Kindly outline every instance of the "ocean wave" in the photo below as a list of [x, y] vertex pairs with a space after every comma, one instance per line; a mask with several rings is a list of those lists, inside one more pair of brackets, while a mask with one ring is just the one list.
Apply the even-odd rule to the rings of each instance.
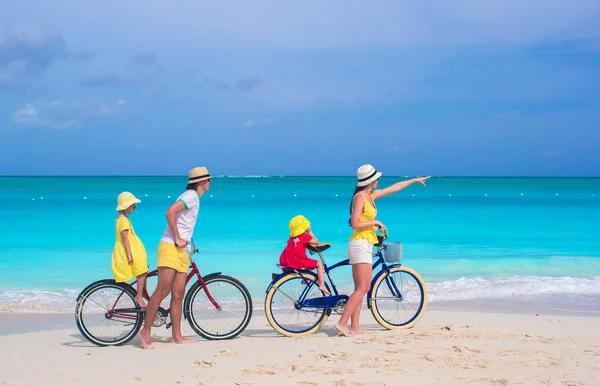
[[486, 279], [476, 278], [461, 278], [456, 280], [428, 283], [429, 301], [470, 300], [492, 298], [504, 298], [518, 296], [561, 294], [587, 295], [591, 294], [600, 295], [600, 277], [585, 278], [565, 277], [514, 276], [510, 277]]
[[[429, 302], [461, 300], [470, 300], [540, 295], [600, 295], [600, 277], [583, 278], [563, 277], [516, 276], [487, 279], [477, 278], [462, 278], [455, 280], [436, 282], [427, 282]], [[40, 289], [28, 290], [6, 289], [0, 291], [0, 312], [28, 312], [55, 313], [74, 312], [76, 296], [80, 293], [80, 289], [47, 290]], [[261, 306], [264, 298], [264, 287], [251, 294], [257, 306]], [[350, 286], [339, 286], [340, 292], [345, 293], [351, 290]]]
[[31, 290], [0, 290], [0, 312], [30, 312], [34, 313], [39, 312], [47, 313], [56, 312], [66, 312], [74, 310], [75, 302], [76, 298], [81, 290], [77, 289], [49, 290], [36, 289]]

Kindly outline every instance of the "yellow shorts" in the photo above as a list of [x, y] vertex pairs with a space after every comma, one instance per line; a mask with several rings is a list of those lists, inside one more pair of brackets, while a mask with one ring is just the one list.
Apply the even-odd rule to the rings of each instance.
[[175, 269], [178, 272], [187, 273], [189, 268], [189, 255], [186, 249], [178, 248], [176, 245], [162, 241], [160, 241], [157, 254], [158, 256], [157, 263], [157, 267], [167, 267]]

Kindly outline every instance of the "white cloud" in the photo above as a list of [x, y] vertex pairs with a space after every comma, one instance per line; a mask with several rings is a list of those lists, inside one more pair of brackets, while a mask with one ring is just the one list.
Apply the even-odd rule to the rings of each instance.
[[59, 99], [56, 99], [46, 103], [44, 102], [30, 103], [16, 110], [13, 115], [14, 122], [23, 126], [32, 126], [58, 129], [79, 128], [85, 126], [85, 124], [93, 120], [100, 120], [113, 119], [121, 115], [128, 113], [124, 100], [110, 103], [97, 103], [77, 101], [73, 102], [66, 102]]
[[180, 124], [172, 128], [172, 130], [177, 131], [182, 130], [188, 127], [189, 125], [189, 123], [185, 122], [187, 123]]
[[563, 154], [563, 152], [559, 150], [546, 150], [541, 153], [541, 155], [544, 157], [555, 157], [559, 156]]
[[14, 119], [17, 123], [27, 125], [36, 125], [40, 124], [40, 120], [37, 113], [36, 109], [30, 104], [27, 105], [17, 110], [14, 114]]
[[[571, 0], [506, 0], [501, 2], [492, 0], [469, 0], [425, 2], [406, 0], [385, 0], [364, 4], [339, 0], [326, 1], [310, 0], [288, 3], [275, 0], [256, 2], [243, 1], [236, 5], [238, 12], [232, 13], [228, 2], [182, 2], [176, 9], [166, 2], [153, 2], [152, 7], [144, 7], [148, 2], [133, 0], [125, 3], [117, 0], [79, 2], [37, 5], [37, 12], [47, 12], [51, 8], [58, 14], [75, 14], [82, 11], [94, 14], [97, 25], [111, 25], [111, 36], [125, 36], [131, 27], [126, 23], [115, 23], [113, 14], [118, 13], [125, 20], [136, 15], [136, 24], [141, 32], [126, 39], [134, 46], [144, 46], [168, 35], [176, 37], [183, 46], [210, 45], [229, 46], [233, 43], [240, 43], [249, 48], [258, 46], [281, 47], [289, 50], [306, 48], [313, 49], [383, 45], [400, 45], [533, 42], [561, 36], [591, 38], [600, 36], [597, 20], [600, 3], [596, 0], [579, 0], [575, 3]], [[12, 7], [31, 12], [25, 2], [13, 2]], [[66, 22], [64, 24], [76, 33], [78, 24]], [[93, 36], [93, 30], [80, 32]], [[303, 33], [297, 33], [300, 25]]]
[[519, 111], [517, 110], [512, 110], [512, 111], [504, 113], [498, 114], [498, 119], [505, 122], [514, 120], [520, 117], [521, 115]]
[[246, 128], [262, 125], [268, 125], [275, 121], [274, 120], [274, 119], [270, 117], [257, 121], [255, 120], [248, 120], [243, 123], [242, 122], [242, 127], [248, 127]]
[[128, 111], [126, 106], [129, 105], [122, 99], [116, 102], [106, 103], [87, 102], [81, 101], [68, 102], [59, 100], [53, 100], [47, 104], [47, 112], [61, 118], [69, 118], [80, 119], [107, 116], [112, 116], [124, 114]]
[[79, 122], [70, 119], [64, 120], [41, 119], [36, 109], [31, 103], [18, 109], [13, 115], [14, 121], [19, 124], [24, 126], [39, 127], [46, 127], [56, 129], [63, 129], [76, 128], [80, 127]]

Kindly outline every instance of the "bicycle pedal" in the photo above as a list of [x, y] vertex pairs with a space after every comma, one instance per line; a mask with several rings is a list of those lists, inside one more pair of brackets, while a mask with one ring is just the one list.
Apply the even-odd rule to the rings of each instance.
[[279, 274], [275, 273], [272, 273], [272, 280], [275, 280]]
[[171, 327], [171, 323], [166, 323], [165, 325], [166, 329], [169, 329]]

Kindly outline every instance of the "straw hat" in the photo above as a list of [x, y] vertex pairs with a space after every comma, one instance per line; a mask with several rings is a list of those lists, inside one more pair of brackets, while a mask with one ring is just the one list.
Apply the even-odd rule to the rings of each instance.
[[188, 175], [189, 179], [188, 183], [194, 183], [206, 180], [212, 178], [207, 169], [208, 168], [201, 166], [203, 167], [196, 167], [189, 171]]
[[303, 216], [301, 215], [297, 215], [291, 219], [288, 225], [290, 230], [290, 237], [295, 237], [307, 231], [307, 230], [310, 226], [310, 222]]
[[359, 167], [357, 171], [358, 182], [357, 183], [357, 187], [361, 187], [369, 185], [372, 182], [381, 177], [382, 173], [377, 171], [371, 164], [366, 164]]
[[125, 210], [128, 208], [132, 205], [138, 203], [142, 202], [131, 193], [129, 192], [123, 192], [118, 196], [117, 200], [118, 204], [116, 208], [117, 211]]

